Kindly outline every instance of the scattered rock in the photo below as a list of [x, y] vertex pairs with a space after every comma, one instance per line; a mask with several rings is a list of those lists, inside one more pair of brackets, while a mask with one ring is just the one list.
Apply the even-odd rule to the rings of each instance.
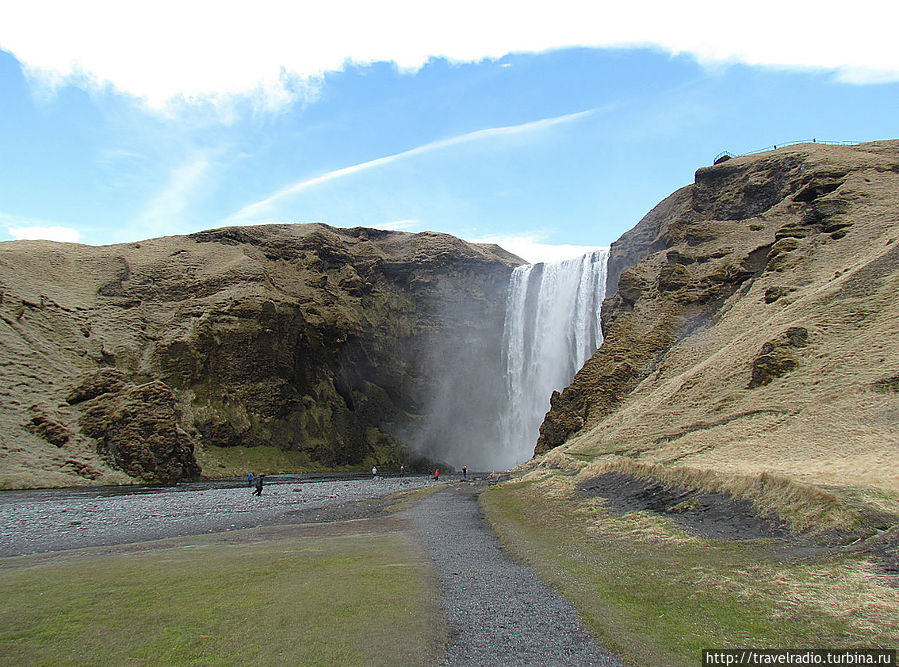
[[769, 341], [764, 344], [752, 364], [752, 376], [747, 388], [754, 388], [769, 384], [775, 379], [784, 375], [794, 370], [800, 365], [793, 352], [793, 349], [806, 347], [808, 340], [808, 331], [801, 327], [791, 327], [781, 338]]
[[67, 428], [61, 424], [55, 419], [48, 416], [46, 407], [39, 405], [32, 405], [30, 409], [32, 416], [30, 422], [27, 423], [24, 428], [33, 434], [58, 447], [63, 447], [70, 439], [70, 434]]
[[765, 291], [764, 300], [767, 305], [775, 302], [779, 299], [787, 294], [791, 291], [789, 288], [778, 286], [770, 287]]

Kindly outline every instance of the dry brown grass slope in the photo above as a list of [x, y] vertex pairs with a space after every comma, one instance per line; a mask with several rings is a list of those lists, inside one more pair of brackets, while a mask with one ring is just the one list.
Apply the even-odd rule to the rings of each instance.
[[[565, 391], [555, 397], [541, 431], [537, 457], [526, 468], [581, 468], [584, 476], [614, 468], [738, 492], [779, 510], [800, 525], [819, 521], [828, 498], [863, 500], [860, 506], [897, 512], [899, 499], [899, 141], [884, 141], [853, 146], [801, 145], [735, 159], [697, 171], [695, 184], [676, 192], [613, 246], [609, 273], [619, 290], [603, 304], [605, 343]], [[785, 509], [795, 493], [819, 509]], [[847, 524], [831, 515], [830, 525]]]

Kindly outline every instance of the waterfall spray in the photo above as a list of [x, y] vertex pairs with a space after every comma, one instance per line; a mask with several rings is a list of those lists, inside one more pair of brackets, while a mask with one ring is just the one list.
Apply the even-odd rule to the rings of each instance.
[[558, 263], [517, 266], [511, 277], [507, 297], [503, 341], [506, 376], [507, 406], [501, 418], [502, 441], [496, 457], [504, 467], [515, 466], [531, 457], [553, 391], [560, 390], [569, 384], [577, 372], [602, 343], [600, 309], [605, 293], [608, 249], [602, 249], [578, 258]]

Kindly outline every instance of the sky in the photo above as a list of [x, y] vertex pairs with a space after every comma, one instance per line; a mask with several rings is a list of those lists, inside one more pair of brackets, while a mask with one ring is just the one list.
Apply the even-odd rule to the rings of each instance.
[[899, 137], [899, 52], [893, 32], [899, 21], [899, 2], [861, 2], [829, 13], [821, 2], [759, 0], [751, 4], [711, 1], [607, 3], [558, 0], [552, 3], [371, 1], [342, 3], [116, 1], [32, 2], [0, 5], [0, 242], [33, 237], [101, 246], [233, 225], [308, 222], [449, 233], [471, 241], [494, 241], [529, 261], [557, 260], [612, 243], [669, 193], [693, 181], [694, 172], [725, 149], [737, 155], [797, 140], [866, 141]]

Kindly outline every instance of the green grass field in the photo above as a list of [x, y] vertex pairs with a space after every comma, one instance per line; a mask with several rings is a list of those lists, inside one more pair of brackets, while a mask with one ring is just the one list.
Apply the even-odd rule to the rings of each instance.
[[849, 558], [812, 562], [772, 557], [769, 543], [762, 541], [735, 542], [700, 539], [686, 535], [664, 518], [641, 514], [614, 516], [596, 500], [580, 499], [557, 482], [549, 483], [510, 483], [487, 489], [480, 498], [488, 518], [512, 554], [535, 569], [542, 578], [571, 601], [600, 643], [632, 665], [699, 665], [702, 648], [893, 647], [899, 644], [899, 627], [895, 622], [899, 608], [899, 590], [881, 584], [867, 562]]
[[125, 548], [99, 549], [2, 559], [0, 569], [0, 664], [177, 664], [426, 665], [440, 662], [445, 636], [436, 580], [427, 561], [405, 536], [395, 531], [301, 537], [283, 532], [263, 540], [251, 530], [211, 537], [181, 538]]

